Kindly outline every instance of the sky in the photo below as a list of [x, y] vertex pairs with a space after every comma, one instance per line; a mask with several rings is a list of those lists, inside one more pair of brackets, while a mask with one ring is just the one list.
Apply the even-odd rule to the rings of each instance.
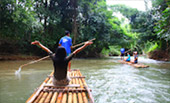
[[[144, 0], [106, 0], [107, 5], [121, 4], [124, 4], [133, 8], [137, 8], [138, 10], [145, 11], [145, 5]], [[149, 1], [148, 4], [148, 8], [151, 8], [151, 2], [152, 1], [148, 0]]]

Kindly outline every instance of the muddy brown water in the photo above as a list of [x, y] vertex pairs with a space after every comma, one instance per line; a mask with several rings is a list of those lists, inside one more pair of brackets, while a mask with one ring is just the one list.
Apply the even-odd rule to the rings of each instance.
[[[112, 58], [100, 59], [76, 59], [72, 60], [72, 69], [80, 69], [81, 73], [86, 77], [85, 79], [88, 85], [92, 90], [93, 98], [94, 96], [95, 103], [170, 103], [170, 62], [166, 62], [158, 61], [141, 57], [139, 58], [139, 62], [151, 66], [148, 68], [135, 68], [131, 66], [126, 64], [122, 64], [118, 63], [119, 57], [110, 57]], [[31, 96], [35, 89], [39, 87], [39, 86], [52, 71], [53, 69], [52, 62], [49, 60], [42, 61], [34, 64], [29, 65], [23, 68], [20, 75], [15, 75], [15, 71], [19, 68], [20, 65], [30, 62], [31, 61], [26, 60], [24, 61], [0, 61], [0, 103], [23, 103]]]

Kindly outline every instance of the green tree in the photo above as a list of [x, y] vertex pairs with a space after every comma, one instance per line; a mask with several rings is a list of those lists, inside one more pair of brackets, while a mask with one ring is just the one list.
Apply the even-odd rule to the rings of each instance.
[[156, 25], [157, 24], [155, 27], [155, 32], [156, 32], [158, 37], [161, 41], [161, 44], [162, 50], [167, 50], [167, 52], [168, 52], [170, 40], [170, 31], [169, 26], [170, 28], [169, 24], [170, 25], [170, 1], [166, 0], [156, 0], [151, 2], [153, 2], [153, 5], [155, 12], [154, 16], [156, 16], [157, 21]]

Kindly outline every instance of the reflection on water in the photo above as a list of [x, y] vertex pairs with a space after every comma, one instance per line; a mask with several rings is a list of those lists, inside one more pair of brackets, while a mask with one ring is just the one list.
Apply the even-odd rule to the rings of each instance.
[[[114, 57], [106, 59], [74, 59], [72, 62], [72, 69], [80, 69], [83, 75], [86, 76], [86, 81], [88, 85], [92, 90], [93, 95], [96, 103], [166, 103], [170, 102], [170, 63], [158, 61], [153, 60], [145, 58], [140, 58], [140, 63], [144, 63], [150, 66], [149, 68], [143, 68], [137, 69], [128, 65], [119, 63], [116, 61], [120, 58]], [[19, 75], [15, 75], [15, 71], [17, 71], [19, 66], [30, 61], [27, 61], [0, 61], [0, 103], [24, 103], [33, 92], [45, 79], [49, 75], [53, 69], [52, 62], [49, 60], [43, 61], [24, 67]]]

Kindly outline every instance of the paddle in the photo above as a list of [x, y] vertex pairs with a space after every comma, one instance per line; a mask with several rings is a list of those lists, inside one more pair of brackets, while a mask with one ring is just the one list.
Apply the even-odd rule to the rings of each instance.
[[16, 75], [19, 74], [22, 68], [22, 67], [26, 66], [30, 64], [32, 64], [45, 59], [49, 57], [49, 56], [50, 55], [46, 56], [37, 60], [32, 61], [25, 64], [21, 65], [17, 71], [15, 73]]
[[125, 51], [124, 54], [131, 50], [130, 48], [129, 50]]
[[[45, 59], [51, 56], [45, 56], [46, 57], [40, 58], [41, 59], [35, 60], [35, 61], [31, 61], [32, 62], [27, 63], [20, 66], [19, 69], [17, 71], [15, 71], [15, 75], [16, 75], [20, 73], [20, 71], [21, 71], [22, 67], [29, 65], [29, 64], [32, 64], [40, 61]], [[72, 48], [75, 48], [84, 44], [85, 42], [83, 42], [74, 46]], [[88, 40], [88, 41], [92, 41], [95, 40], [95, 38], [94, 39]], [[87, 41], [86, 41], [87, 42]]]
[[86, 42], [96, 40], [96, 38], [93, 38], [93, 39], [80, 43], [76, 45], [72, 46], [72, 48], [75, 48], [82, 45]]

